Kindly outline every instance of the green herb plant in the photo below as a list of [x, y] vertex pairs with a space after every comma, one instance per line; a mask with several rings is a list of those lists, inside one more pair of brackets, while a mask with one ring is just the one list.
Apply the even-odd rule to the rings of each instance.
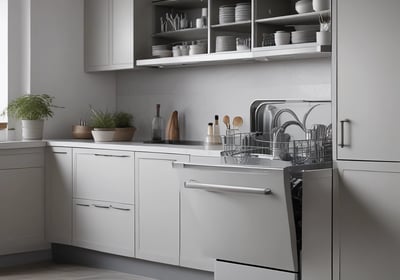
[[106, 111], [97, 110], [93, 108], [90, 108], [91, 113], [90, 120], [90, 126], [94, 128], [115, 128], [116, 126], [115, 120], [114, 118], [114, 114], [111, 113]]
[[114, 116], [115, 126], [118, 128], [124, 128], [133, 127], [133, 118], [132, 114], [124, 112], [118, 112], [114, 114]]
[[7, 113], [11, 117], [16, 119], [29, 120], [38, 120], [47, 119], [53, 117], [54, 113], [52, 108], [63, 108], [52, 104], [54, 98], [46, 94], [28, 94], [17, 98], [9, 103], [8, 107], [4, 110], [3, 115]]

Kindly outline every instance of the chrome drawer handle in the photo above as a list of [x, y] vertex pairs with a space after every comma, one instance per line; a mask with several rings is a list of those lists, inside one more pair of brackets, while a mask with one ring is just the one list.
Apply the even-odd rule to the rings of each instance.
[[101, 205], [93, 204], [94, 207], [99, 208], [108, 209], [111, 207], [106, 205]]
[[65, 152], [53, 152], [53, 154], [60, 154], [65, 155], [69, 153]]
[[343, 148], [347, 145], [344, 144], [344, 123], [350, 123], [350, 120], [349, 119], [345, 119], [340, 121], [341, 127], [341, 138], [339, 146], [342, 148]]
[[200, 183], [196, 181], [192, 180], [189, 180], [184, 182], [184, 186], [185, 188], [196, 189], [200, 189], [209, 191], [222, 192], [233, 192], [244, 193], [259, 194], [268, 195], [272, 194], [272, 192], [270, 188], [262, 188], [246, 187], [234, 186], [224, 185], [210, 184]]
[[103, 157], [108, 157], [123, 158], [128, 158], [131, 156], [127, 155], [115, 155], [99, 154], [94, 154], [94, 156]]
[[131, 209], [129, 208], [125, 208], [113, 206], [111, 204], [111, 208], [114, 209], [124, 211], [131, 211]]
[[78, 206], [90, 207], [90, 205], [88, 204], [76, 203], [77, 207]]

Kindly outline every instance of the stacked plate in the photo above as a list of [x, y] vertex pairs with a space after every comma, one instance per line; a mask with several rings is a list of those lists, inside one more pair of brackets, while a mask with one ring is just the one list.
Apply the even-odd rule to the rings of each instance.
[[219, 11], [219, 22], [220, 24], [229, 23], [235, 22], [235, 6], [231, 5], [223, 5], [225, 6], [220, 6]]
[[250, 3], [237, 3], [235, 9], [235, 21], [238, 22], [243, 21], [247, 21], [251, 19], [251, 12]]
[[170, 57], [172, 56], [172, 52], [169, 45], [153, 45], [152, 48], [152, 56], [157, 57]]
[[234, 36], [217, 36], [216, 39], [216, 52], [233, 51], [237, 50], [236, 49], [236, 37]]
[[316, 31], [314, 30], [304, 30], [300, 31], [295, 31], [291, 32], [291, 37], [293, 45], [294, 44], [312, 42], [316, 42]]

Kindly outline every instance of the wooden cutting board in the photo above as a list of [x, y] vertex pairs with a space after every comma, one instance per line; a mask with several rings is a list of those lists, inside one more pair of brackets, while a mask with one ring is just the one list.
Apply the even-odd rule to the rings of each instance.
[[167, 123], [166, 130], [165, 129], [166, 133], [165, 138], [167, 141], [175, 141], [179, 140], [180, 136], [179, 135], [178, 113], [177, 111], [174, 111], [171, 115]]

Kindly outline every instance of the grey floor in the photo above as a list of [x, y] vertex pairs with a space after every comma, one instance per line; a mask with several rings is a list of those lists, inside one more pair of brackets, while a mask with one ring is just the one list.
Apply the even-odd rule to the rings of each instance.
[[40, 264], [29, 265], [14, 267], [12, 268], [0, 269], [0, 279], [6, 280], [155, 280], [148, 278], [108, 270], [72, 265], [62, 265], [50, 263], [42, 263]]

